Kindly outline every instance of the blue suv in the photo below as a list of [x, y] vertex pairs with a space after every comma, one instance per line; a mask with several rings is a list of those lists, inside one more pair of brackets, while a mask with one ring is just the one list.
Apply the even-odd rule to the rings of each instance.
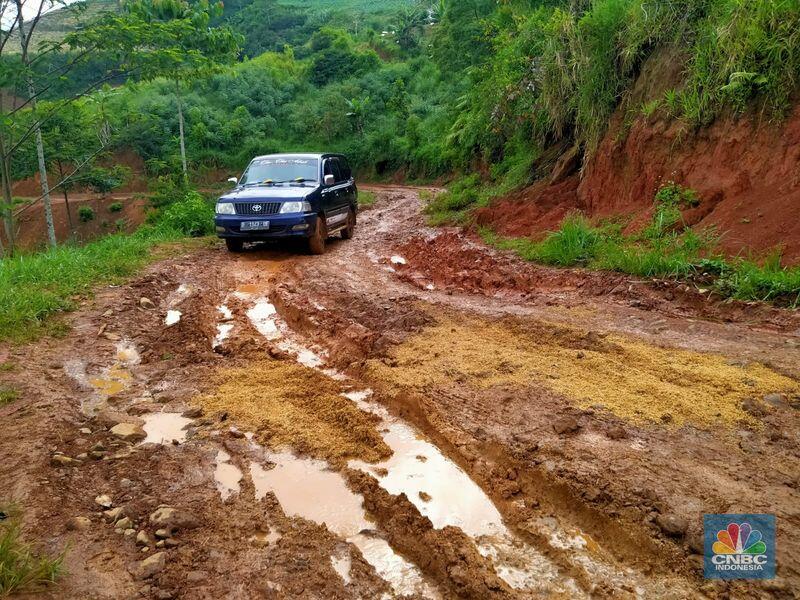
[[238, 182], [234, 177], [229, 180], [237, 185], [235, 189], [219, 198], [216, 205], [215, 223], [217, 235], [225, 240], [228, 250], [239, 253], [246, 242], [279, 239], [305, 239], [311, 254], [324, 254], [327, 238], [339, 232], [343, 239], [350, 239], [354, 234], [358, 204], [358, 191], [346, 158], [341, 154], [320, 153], [316, 154], [281, 154], [260, 156], [253, 159]]

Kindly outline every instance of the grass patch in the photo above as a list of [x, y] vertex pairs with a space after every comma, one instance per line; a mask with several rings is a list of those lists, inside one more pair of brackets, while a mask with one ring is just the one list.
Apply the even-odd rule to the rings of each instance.
[[358, 196], [358, 200], [359, 208], [371, 208], [376, 203], [377, 197], [375, 193], [371, 191], [360, 190]]
[[13, 402], [19, 398], [19, 392], [15, 389], [7, 387], [0, 386], [0, 407], [4, 406]]
[[611, 223], [595, 226], [579, 213], [568, 216], [559, 228], [538, 241], [527, 238], [504, 238], [487, 229], [479, 230], [484, 242], [495, 247], [513, 251], [526, 260], [562, 267], [579, 266], [600, 270], [608, 270], [645, 277], [667, 277], [693, 280], [703, 287], [712, 288], [722, 296], [747, 301], [771, 301], [794, 308], [800, 306], [800, 267], [789, 268], [782, 266], [780, 254], [776, 253], [760, 264], [750, 259], [726, 259], [714, 251], [716, 239], [712, 232], [698, 233], [683, 225], [680, 208], [695, 205], [700, 201], [692, 190], [669, 183], [657, 193], [654, 215], [647, 227], [638, 235], [626, 236], [621, 233], [622, 225]]
[[62, 570], [63, 554], [53, 557], [38, 553], [28, 544], [21, 539], [21, 515], [17, 507], [0, 505], [0, 514], [3, 518], [0, 522], [0, 598], [5, 598], [14, 593], [29, 590], [34, 590], [39, 586], [54, 583]]
[[0, 363], [0, 373], [9, 372], [16, 370], [16, 365], [9, 361], [4, 362]]
[[83, 246], [65, 245], [36, 254], [25, 254], [0, 260], [0, 340], [27, 341], [47, 333], [54, 333], [63, 328], [63, 324], [48, 322], [48, 318], [59, 313], [72, 310], [95, 286], [121, 282], [154, 258], [151, 252], [153, 246], [180, 238], [180, 232], [164, 227], [144, 227], [131, 236], [118, 234], [108, 236]]

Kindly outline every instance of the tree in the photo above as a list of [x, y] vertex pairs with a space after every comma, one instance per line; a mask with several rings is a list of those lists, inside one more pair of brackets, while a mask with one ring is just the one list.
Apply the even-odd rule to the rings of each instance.
[[142, 74], [141, 79], [150, 79], [153, 75], [166, 77], [174, 82], [177, 111], [181, 160], [184, 179], [188, 181], [188, 169], [185, 138], [185, 126], [181, 83], [208, 75], [235, 61], [238, 56], [243, 38], [227, 27], [209, 27], [211, 19], [222, 14], [223, 6], [222, 1], [212, 4], [205, 0], [192, 4], [184, 0], [132, 0], [125, 5], [126, 11], [151, 24], [171, 24], [184, 22], [191, 25], [179, 38], [166, 36], [157, 41], [158, 45], [153, 49], [165, 60], [153, 74]]

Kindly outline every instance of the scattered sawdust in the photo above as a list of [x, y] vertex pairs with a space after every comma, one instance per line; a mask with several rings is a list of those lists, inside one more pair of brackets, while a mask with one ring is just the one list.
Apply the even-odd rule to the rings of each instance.
[[464, 316], [442, 316], [435, 325], [410, 338], [394, 350], [390, 361], [370, 360], [369, 369], [377, 377], [417, 389], [455, 381], [482, 388], [503, 385], [540, 385], [565, 395], [581, 407], [601, 405], [619, 416], [638, 422], [659, 421], [678, 426], [689, 423], [704, 427], [719, 423], [730, 425], [740, 421], [758, 422], [741, 408], [741, 401], [748, 397], [759, 398], [771, 392], [796, 393], [800, 391], [799, 383], [762, 365], [753, 363], [743, 367], [728, 364], [724, 356], [661, 348], [621, 337], [581, 331], [552, 324], [514, 319], [492, 322]]
[[274, 448], [289, 447], [298, 452], [337, 463], [350, 458], [357, 458], [369, 462], [374, 462], [390, 457], [391, 451], [375, 428], [379, 418], [360, 410], [348, 399], [339, 394], [343, 391], [338, 383], [318, 371], [290, 361], [265, 360], [252, 363], [246, 367], [222, 370], [218, 377], [218, 387], [215, 394], [197, 399], [207, 411], [226, 411], [239, 427], [253, 430], [260, 439]]

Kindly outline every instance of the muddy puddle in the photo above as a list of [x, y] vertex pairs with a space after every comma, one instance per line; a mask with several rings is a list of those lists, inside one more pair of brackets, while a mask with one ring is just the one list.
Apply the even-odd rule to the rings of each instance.
[[186, 426], [193, 420], [178, 413], [168, 413], [162, 412], [146, 414], [142, 417], [144, 421], [143, 428], [147, 436], [142, 443], [170, 444], [175, 443], [183, 443], [187, 438]]
[[140, 355], [135, 345], [127, 340], [122, 340], [116, 345], [114, 362], [101, 370], [98, 374], [91, 375], [87, 373], [87, 366], [85, 362], [78, 359], [67, 361], [64, 365], [64, 370], [69, 376], [83, 387], [93, 390], [92, 394], [82, 398], [81, 403], [81, 412], [87, 416], [92, 416], [99, 410], [107, 405], [108, 399], [125, 391], [131, 386], [133, 379], [131, 368], [140, 363]]
[[217, 488], [223, 501], [240, 492], [243, 475], [241, 470], [230, 462], [231, 457], [225, 450], [218, 450], [216, 455], [215, 462], [214, 477]]
[[[501, 514], [486, 493], [455, 463], [443, 455], [437, 447], [420, 436], [411, 426], [389, 415], [385, 408], [369, 401], [372, 392], [367, 390], [344, 394], [361, 408], [380, 417], [384, 441], [394, 452], [388, 460], [374, 464], [351, 460], [350, 466], [368, 473], [377, 478], [381, 486], [392, 495], [405, 494], [421, 513], [430, 519], [435, 529], [450, 526], [458, 527], [474, 540], [480, 553], [492, 559], [498, 575], [515, 589], [536, 591], [553, 589], [553, 584], [559, 577], [558, 569], [540, 552], [517, 539], [503, 523]], [[564, 587], [563, 591], [578, 594], [578, 587], [569, 579], [560, 582]]]
[[[438, 592], [424, 577], [416, 566], [394, 552], [386, 541], [377, 536], [363, 509], [361, 497], [350, 490], [341, 475], [331, 470], [324, 461], [297, 457], [289, 452], [268, 452], [265, 456], [272, 468], [267, 468], [255, 462], [250, 464], [250, 472], [258, 500], [270, 492], [274, 493], [287, 515], [304, 518], [325, 525], [328, 529], [359, 548], [366, 561], [372, 565], [380, 576], [390, 583], [396, 594], [417, 593], [429, 598], [439, 598]], [[338, 565], [343, 570], [343, 562]]]

